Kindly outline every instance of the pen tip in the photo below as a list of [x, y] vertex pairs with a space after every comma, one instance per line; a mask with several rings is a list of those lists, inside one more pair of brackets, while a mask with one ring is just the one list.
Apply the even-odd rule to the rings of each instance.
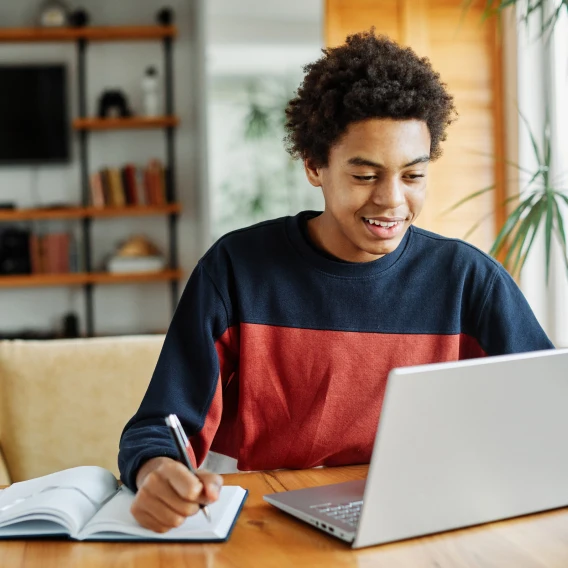
[[210, 523], [211, 521], [211, 516], [209, 511], [207, 507], [205, 505], [202, 509], [203, 512], [206, 518]]

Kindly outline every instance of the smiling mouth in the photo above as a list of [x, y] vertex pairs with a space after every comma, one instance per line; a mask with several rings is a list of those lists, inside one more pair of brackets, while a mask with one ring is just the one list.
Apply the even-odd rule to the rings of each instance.
[[401, 220], [385, 221], [372, 219], [363, 217], [363, 220], [367, 223], [373, 225], [389, 228], [396, 226], [398, 224], [404, 222]]
[[373, 237], [381, 239], [391, 239], [399, 234], [404, 224], [405, 220], [403, 219], [398, 219], [388, 220], [367, 218], [363, 217], [362, 219], [368, 231]]

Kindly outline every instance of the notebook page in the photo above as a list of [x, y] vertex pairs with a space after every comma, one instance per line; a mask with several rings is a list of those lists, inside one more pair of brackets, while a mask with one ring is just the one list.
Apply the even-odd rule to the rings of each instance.
[[93, 516], [102, 503], [116, 492], [117, 486], [116, 480], [110, 472], [97, 466], [81, 466], [27, 481], [15, 483], [0, 493], [0, 526], [12, 523], [22, 518], [60, 519], [70, 532], [75, 532]]
[[66, 536], [70, 532], [61, 526], [53, 522], [42, 520], [28, 520], [30, 521], [19, 522], [0, 528], [0, 537], [14, 537], [27, 536], [25, 537], [40, 536], [44, 537], [51, 536], [55, 537], [62, 536]]
[[246, 492], [243, 488], [236, 486], [223, 486], [219, 500], [208, 506], [212, 519], [210, 524], [201, 512], [187, 518], [183, 525], [162, 534], [141, 527], [130, 513], [130, 508], [135, 495], [123, 485], [120, 491], [95, 514], [78, 536], [79, 539], [88, 538], [113, 538], [120, 539], [127, 535], [143, 539], [184, 540], [211, 540], [222, 539], [226, 537], [232, 525]]

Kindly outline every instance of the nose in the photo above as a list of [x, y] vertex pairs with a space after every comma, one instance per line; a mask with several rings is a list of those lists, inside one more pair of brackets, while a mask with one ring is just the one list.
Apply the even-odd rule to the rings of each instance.
[[378, 205], [383, 209], [394, 210], [405, 204], [405, 198], [403, 185], [398, 176], [385, 176], [376, 187], [372, 197], [373, 202]]

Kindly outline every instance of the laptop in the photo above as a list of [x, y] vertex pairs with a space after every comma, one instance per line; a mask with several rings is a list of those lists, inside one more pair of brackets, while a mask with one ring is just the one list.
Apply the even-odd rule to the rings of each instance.
[[273, 494], [264, 496], [267, 502], [349, 543], [355, 548], [386, 543], [561, 507], [568, 505], [568, 348], [395, 369], [390, 372], [367, 479]]

